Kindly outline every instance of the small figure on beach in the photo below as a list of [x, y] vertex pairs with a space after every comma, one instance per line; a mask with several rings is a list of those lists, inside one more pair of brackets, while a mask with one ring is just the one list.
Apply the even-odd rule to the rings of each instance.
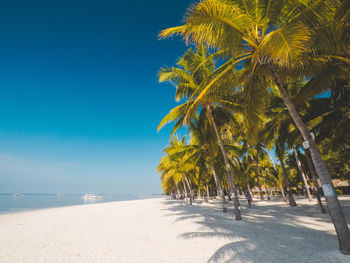
[[252, 197], [250, 193], [248, 192], [247, 191], [246, 195], [245, 195], [248, 202], [248, 208], [251, 208]]

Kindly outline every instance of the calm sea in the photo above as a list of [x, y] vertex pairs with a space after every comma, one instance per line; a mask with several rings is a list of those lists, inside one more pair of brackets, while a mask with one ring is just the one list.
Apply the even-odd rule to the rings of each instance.
[[6, 214], [24, 211], [41, 209], [48, 208], [69, 206], [96, 203], [110, 202], [119, 201], [134, 200], [159, 197], [161, 195], [138, 195], [128, 194], [103, 195], [103, 198], [98, 200], [91, 200], [87, 201], [82, 198], [83, 194], [15, 194], [0, 194], [0, 214]]

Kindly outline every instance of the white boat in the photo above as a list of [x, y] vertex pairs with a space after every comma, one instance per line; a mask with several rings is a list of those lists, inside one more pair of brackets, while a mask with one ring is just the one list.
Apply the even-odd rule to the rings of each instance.
[[87, 194], [82, 197], [84, 200], [93, 200], [102, 199], [103, 197], [103, 196], [92, 194]]
[[24, 196], [20, 193], [16, 193], [12, 195], [15, 197], [17, 197]]

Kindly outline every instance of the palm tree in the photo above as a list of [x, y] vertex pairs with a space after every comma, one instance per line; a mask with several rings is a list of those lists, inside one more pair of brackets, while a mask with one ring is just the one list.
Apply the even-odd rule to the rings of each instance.
[[[210, 78], [199, 87], [200, 92], [191, 107], [195, 107], [202, 100], [207, 100], [214, 83], [240, 62], [245, 61], [244, 67], [248, 68], [250, 72], [243, 86], [258, 89], [267, 88], [257, 82], [263, 76], [269, 77], [277, 87], [287, 109], [304, 140], [308, 145], [314, 165], [321, 182], [329, 209], [337, 234], [340, 251], [345, 254], [350, 254], [350, 233], [330, 176], [326, 167], [308, 129], [299, 114], [285, 87], [286, 80], [291, 77], [304, 77], [311, 73], [310, 66], [316, 60], [320, 63], [330, 57], [315, 52], [309, 48], [317, 46], [319, 39], [312, 38], [314, 31], [326, 24], [335, 16], [337, 8], [341, 5], [339, 1], [334, 0], [316, 1], [259, 1], [251, 0], [241, 1], [207, 0], [199, 3], [190, 8], [186, 16], [184, 25], [163, 30], [160, 35], [161, 39], [175, 34], [181, 34], [186, 41], [193, 41], [200, 44], [204, 43], [220, 50], [229, 50], [231, 54], [231, 59], [221, 67], [221, 73]], [[345, 57], [339, 56], [343, 60], [347, 61]], [[323, 51], [320, 47], [317, 51]]]
[[[307, 122], [307, 126], [312, 130], [316, 137], [315, 141], [320, 145], [321, 152], [328, 166], [332, 171], [334, 175], [343, 175], [345, 179], [347, 172], [346, 168], [348, 164], [349, 155], [343, 154], [349, 145], [349, 141], [350, 137], [343, 127], [347, 127], [349, 122], [345, 112], [350, 109], [349, 104], [350, 92], [347, 92], [348, 74], [344, 74], [338, 65], [329, 65], [322, 72], [323, 74], [314, 77], [310, 87], [310, 82], [294, 81], [290, 82], [287, 90], [298, 107], [298, 111], [303, 113], [303, 117]], [[294, 126], [290, 117], [283, 106], [283, 102], [273, 89], [267, 113], [269, 120], [265, 125], [264, 132], [264, 141], [275, 141], [282, 149], [284, 144], [293, 149], [299, 147], [302, 143], [302, 139], [294, 130]], [[312, 163], [309, 150], [305, 150], [305, 156], [312, 180], [316, 189], [315, 193], [321, 213], [326, 213], [321, 201], [316, 172]], [[328, 86], [332, 89], [330, 98], [323, 98], [313, 97], [321, 91], [327, 90]], [[305, 103], [303, 102], [310, 96], [312, 97]], [[323, 79], [325, 74], [328, 80]], [[327, 152], [330, 147], [333, 151]], [[313, 85], [317, 82], [317, 86]]]
[[325, 208], [324, 208], [322, 203], [320, 189], [318, 184], [316, 172], [315, 173], [314, 167], [311, 160], [310, 154], [308, 150], [306, 150], [305, 153], [305, 155], [309, 170], [311, 174], [312, 179], [314, 184], [314, 186], [316, 190], [315, 195], [317, 199], [318, 204], [320, 209], [320, 212], [325, 214], [326, 212]]
[[[205, 111], [202, 111], [200, 116], [191, 121], [189, 125], [190, 135], [191, 139], [190, 144], [184, 147], [182, 152], [177, 153], [182, 154], [187, 156], [183, 163], [184, 164], [188, 163], [192, 163], [194, 166], [201, 167], [200, 170], [203, 171], [211, 170], [211, 173], [214, 179], [216, 187], [220, 196], [222, 199], [222, 206], [223, 212], [227, 211], [225, 198], [224, 193], [222, 189], [222, 183], [216, 168], [215, 169], [215, 165], [220, 159], [218, 146], [216, 141], [216, 137], [212, 127], [209, 122]], [[210, 169], [205, 169], [207, 165]], [[207, 189], [207, 196], [208, 194], [208, 186]]]
[[[320, 130], [329, 137], [332, 132], [331, 120], [337, 120], [333, 123], [341, 123], [346, 119], [339, 116], [344, 110], [346, 105], [334, 105], [330, 106], [330, 102], [331, 98], [312, 98], [307, 100], [307, 103], [303, 103], [308, 96], [315, 96], [319, 92], [323, 90], [327, 90], [328, 85], [327, 86], [323, 80], [323, 87], [318, 84], [317, 89], [310, 89], [310, 83], [304, 83], [300, 81], [291, 81], [288, 86], [288, 91], [292, 98], [297, 104], [299, 112], [303, 112], [304, 117], [307, 121], [307, 125], [318, 136]], [[285, 148], [283, 145], [287, 144], [289, 148], [293, 149], [302, 144], [302, 138], [293, 130], [295, 129], [291, 118], [284, 108], [283, 102], [276, 92], [273, 90], [270, 100], [267, 112], [268, 121], [265, 125], [263, 133], [264, 139], [266, 141], [275, 142], [277, 150]], [[321, 213], [325, 213], [325, 210], [322, 204], [320, 196], [320, 191], [317, 180], [317, 176], [309, 154], [309, 150], [305, 150], [306, 154], [306, 158], [311, 176], [316, 190], [316, 196]], [[347, 137], [345, 133], [341, 134], [337, 124], [337, 134], [339, 134], [342, 142], [342, 146], [347, 145], [346, 140]], [[338, 167], [345, 163], [343, 161], [349, 159], [342, 156], [339, 160]], [[327, 84], [332, 83], [333, 82], [328, 80]], [[333, 167], [332, 165], [328, 165], [328, 167]], [[289, 178], [286, 174], [286, 180]], [[315, 77], [313, 81], [317, 81]], [[323, 154], [323, 146], [321, 149]], [[337, 144], [331, 143], [333, 145]]]
[[[210, 122], [215, 132], [217, 140], [221, 150], [223, 157], [231, 192], [234, 201], [235, 219], [237, 220], [241, 220], [241, 215], [239, 205], [238, 194], [232, 171], [222, 139], [219, 130], [215, 116], [215, 109], [218, 108], [211, 99], [204, 101], [200, 104], [193, 105], [193, 103], [200, 92], [203, 84], [207, 82], [208, 76], [217, 75], [222, 75], [221, 68], [215, 70], [214, 58], [217, 54], [210, 55], [204, 46], [199, 46], [195, 53], [190, 48], [178, 62], [179, 68], [174, 67], [161, 69], [159, 76], [159, 82], [169, 81], [176, 86], [176, 100], [188, 98], [188, 101], [171, 110], [169, 114], [165, 116], [157, 128], [159, 129], [167, 123], [173, 121], [177, 122], [174, 127], [172, 133], [182, 125], [187, 122], [196, 115], [199, 109], [206, 110]], [[209, 85], [213, 86], [221, 87], [225, 84], [222, 80]], [[221, 99], [212, 93], [213, 97], [216, 98], [216, 102], [220, 102]], [[227, 73], [233, 74], [233, 69]], [[191, 113], [187, 114], [189, 109], [191, 109]]]
[[197, 154], [202, 155], [207, 161], [212, 172], [213, 177], [215, 181], [219, 194], [222, 199], [222, 206], [223, 212], [227, 212], [225, 196], [222, 187], [222, 183], [220, 178], [215, 167], [216, 162], [220, 161], [219, 151], [218, 146], [216, 140], [216, 136], [211, 125], [208, 120], [207, 111], [202, 111], [197, 122], [191, 122], [189, 127], [191, 132], [191, 146], [197, 150]]
[[347, 116], [350, 109], [350, 92], [349, 88], [350, 78], [350, 69], [347, 75], [347, 79], [341, 76], [336, 76], [331, 82], [330, 97], [326, 98], [314, 98], [309, 101], [307, 111], [308, 126], [311, 127], [315, 136], [315, 141], [317, 144], [326, 163], [334, 178], [344, 179], [349, 178], [350, 172], [350, 155], [349, 151], [350, 143], [350, 136], [348, 130], [350, 123], [350, 118]]
[[190, 176], [194, 174], [195, 167], [189, 163], [182, 165], [183, 160], [186, 156], [176, 154], [186, 145], [184, 136], [180, 141], [175, 135], [170, 142], [170, 145], [163, 150], [167, 155], [162, 158], [160, 163], [156, 169], [161, 173], [162, 185], [165, 192], [174, 190], [172, 189], [168, 189], [173, 181], [178, 188], [178, 183], [182, 183], [186, 199], [189, 195], [190, 199], [190, 204], [192, 204], [193, 194], [191, 180]]
[[312, 201], [312, 199], [309, 187], [305, 173], [299, 158], [298, 150], [294, 149], [294, 153], [297, 165], [300, 173], [302, 177], [304, 186], [306, 193], [307, 196], [309, 201]]
[[275, 166], [275, 182], [281, 193], [282, 199], [285, 202], [287, 202], [285, 194], [284, 183], [284, 176], [283, 171], [281, 166], [277, 166], [276, 168]]
[[291, 188], [290, 184], [290, 180], [285, 166], [284, 159], [285, 155], [285, 151], [284, 146], [283, 146], [278, 143], [277, 145], [276, 143], [276, 153], [281, 165], [282, 170], [284, 175], [284, 182], [286, 186], [287, 189], [289, 202], [290, 206], [294, 207], [297, 206], [293, 195], [293, 191]]

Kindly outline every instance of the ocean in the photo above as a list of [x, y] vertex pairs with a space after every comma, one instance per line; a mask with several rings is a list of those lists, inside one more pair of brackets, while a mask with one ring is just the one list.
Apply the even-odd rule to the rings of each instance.
[[149, 195], [120, 194], [108, 195], [101, 195], [104, 197], [102, 199], [94, 200], [85, 200], [82, 198], [83, 194], [0, 194], [0, 214], [6, 214], [40, 209], [69, 206], [89, 204], [94, 203], [113, 202], [117, 201], [136, 200], [148, 198], [152, 198], [159, 197], [159, 194]]

